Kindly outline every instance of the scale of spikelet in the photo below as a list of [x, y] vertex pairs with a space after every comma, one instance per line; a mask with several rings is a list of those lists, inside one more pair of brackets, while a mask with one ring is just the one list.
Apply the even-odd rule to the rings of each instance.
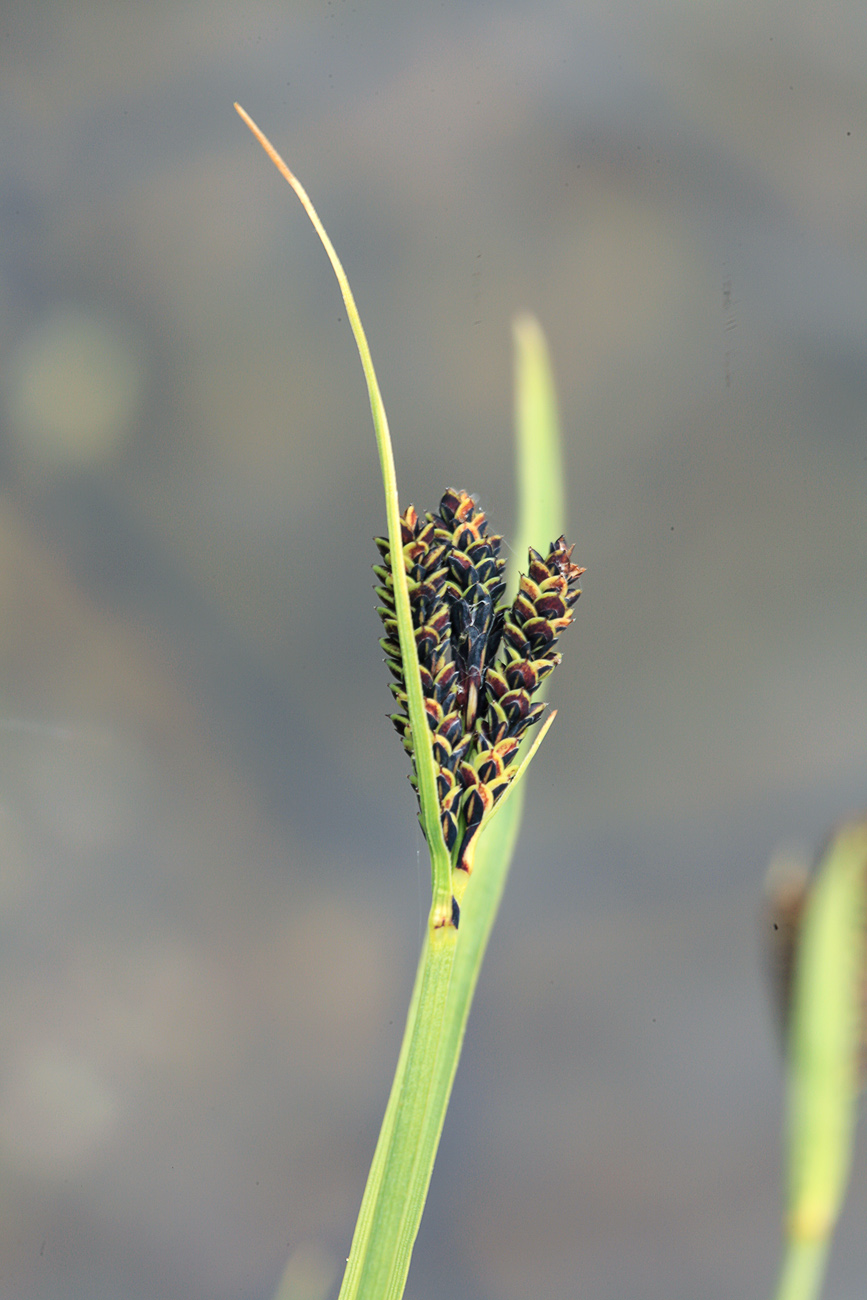
[[473, 751], [457, 772], [465, 791], [461, 801], [463, 833], [457, 866], [470, 871], [476, 843], [483, 821], [512, 780], [518, 768], [514, 760], [524, 733], [544, 713], [544, 702], [533, 703], [532, 695], [562, 659], [554, 647], [560, 634], [573, 620], [573, 607], [580, 595], [578, 580], [585, 570], [571, 563], [572, 550], [562, 536], [550, 547], [546, 558], [531, 548], [527, 574], [520, 577], [518, 594], [504, 621], [502, 631], [504, 663], [489, 667], [486, 678], [484, 708], [478, 717]]

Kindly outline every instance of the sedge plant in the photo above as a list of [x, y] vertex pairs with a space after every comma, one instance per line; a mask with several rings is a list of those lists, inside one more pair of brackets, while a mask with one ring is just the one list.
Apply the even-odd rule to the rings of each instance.
[[[409, 756], [420, 821], [431, 859], [431, 906], [395, 1076], [360, 1209], [339, 1300], [398, 1300], [403, 1294], [482, 959], [500, 901], [519, 826], [524, 773], [555, 716], [539, 697], [546, 679], [561, 661], [556, 641], [572, 621], [581, 573], [563, 534], [564, 510], [556, 403], [546, 346], [538, 322], [528, 317], [515, 321], [516, 386], [515, 397], [520, 521], [514, 554], [529, 556], [524, 574], [507, 574], [499, 535], [489, 532], [485, 514], [465, 489], [446, 488], [436, 508], [420, 514], [410, 505], [401, 512], [387, 418], [363, 326], [343, 267], [306, 191], [249, 115], [236, 104], [239, 114], [299, 198], [328, 255], [342, 293], [367, 384], [385, 495], [387, 533], [376, 540], [381, 562], [374, 567], [385, 635], [382, 640], [397, 710], [391, 717]], [[533, 550], [532, 541], [555, 535], [546, 551]], [[518, 586], [513, 600], [504, 598], [508, 585]]]
[[[391, 717], [407, 752], [431, 866], [431, 906], [394, 1080], [360, 1209], [338, 1300], [401, 1300], [480, 969], [502, 894], [520, 824], [524, 774], [555, 716], [540, 699], [545, 681], [560, 661], [556, 641], [572, 621], [581, 573], [563, 534], [565, 519], [557, 410], [550, 364], [542, 331], [532, 316], [515, 320], [515, 414], [519, 516], [514, 555], [529, 555], [525, 574], [509, 573], [483, 512], [468, 491], [449, 487], [433, 510], [400, 509], [389, 428], [364, 329], [343, 267], [306, 191], [252, 119], [236, 103], [235, 108], [302, 203], [328, 255], [344, 299], [367, 385], [385, 495], [387, 533], [376, 540], [381, 562], [373, 567], [396, 711]], [[787, 1082], [785, 1246], [774, 1300], [819, 1300], [830, 1244], [845, 1195], [854, 1141], [856, 1108], [865, 1051], [865, 990], [867, 986], [867, 819], [843, 825], [821, 857], [810, 888], [771, 902], [786, 1033]], [[532, 549], [534, 539], [556, 535], [545, 553]], [[507, 587], [518, 585], [513, 601], [504, 600]]]

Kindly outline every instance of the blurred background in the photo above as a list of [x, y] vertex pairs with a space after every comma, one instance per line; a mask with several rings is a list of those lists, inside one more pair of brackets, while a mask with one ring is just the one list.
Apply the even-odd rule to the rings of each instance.
[[[364, 382], [331, 269], [297, 202], [231, 109], [240, 100], [307, 185], [346, 265], [365, 321], [392, 425], [403, 502], [432, 509], [447, 485], [478, 492], [494, 528], [510, 538], [515, 510], [511, 441], [511, 316], [533, 309], [547, 331], [558, 377], [568, 465], [569, 535], [588, 574], [552, 692], [560, 716], [533, 766], [524, 831], [480, 986], [406, 1294], [416, 1300], [688, 1300], [770, 1295], [779, 1255], [781, 1068], [763, 977], [762, 880], [773, 855], [811, 855], [835, 821], [867, 804], [867, 28], [863, 3], [536, 3], [100, 3], [0, 4], [0, 1297], [4, 1300], [271, 1300], [287, 1266], [284, 1297], [335, 1296], [400, 1041], [428, 900], [427, 863], [390, 707], [370, 570], [384, 511]], [[863, 1295], [867, 1162], [862, 1152], [832, 1262], [829, 1295]]]

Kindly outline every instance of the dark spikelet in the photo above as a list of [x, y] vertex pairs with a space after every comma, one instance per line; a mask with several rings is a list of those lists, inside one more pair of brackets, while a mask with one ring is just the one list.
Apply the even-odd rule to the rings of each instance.
[[[544, 556], [532, 549], [512, 606], [504, 606], [504, 561], [500, 556], [501, 536], [488, 533], [485, 514], [468, 493], [450, 488], [443, 494], [438, 511], [421, 518], [411, 505], [401, 519], [402, 544], [422, 685], [435, 762], [443, 837], [457, 868], [470, 872], [479, 834], [488, 816], [517, 773], [517, 755], [523, 735], [540, 719], [546, 705], [531, 698], [561, 660], [555, 643], [573, 620], [573, 608], [580, 594], [578, 580], [585, 570], [572, 563], [572, 549], [561, 535]], [[413, 762], [412, 783], [417, 790], [412, 738], [396, 616], [390, 547], [387, 538], [375, 539], [383, 563], [374, 567], [385, 635], [381, 642], [392, 677], [391, 690], [402, 712], [390, 716]]]
[[466, 492], [450, 489], [442, 496], [439, 513], [427, 516], [435, 527], [436, 535], [447, 548], [449, 576], [446, 583], [445, 596], [450, 609], [452, 658], [457, 672], [457, 704], [463, 715], [465, 730], [471, 731], [479, 712], [484, 709], [484, 690], [487, 667], [494, 662], [502, 633], [503, 615], [500, 605], [505, 588], [503, 576], [504, 561], [499, 555], [502, 537], [487, 533], [486, 515]]
[[[401, 519], [403, 559], [407, 575], [411, 611], [425, 702], [435, 753], [442, 753], [437, 762], [446, 767], [453, 743], [459, 739], [460, 725], [454, 706], [455, 694], [454, 671], [449, 660], [450, 613], [444, 594], [447, 575], [445, 545], [436, 538], [433, 524], [420, 519], [411, 505]], [[404, 673], [396, 616], [391, 550], [387, 538], [378, 538], [374, 540], [384, 563], [373, 568], [379, 582], [375, 590], [382, 603], [378, 608], [387, 635], [380, 641], [388, 666], [396, 680], [391, 686], [395, 700], [404, 709], [402, 714], [392, 715], [392, 720], [413, 760], [412, 782], [417, 789], [411, 729], [408, 716]]]

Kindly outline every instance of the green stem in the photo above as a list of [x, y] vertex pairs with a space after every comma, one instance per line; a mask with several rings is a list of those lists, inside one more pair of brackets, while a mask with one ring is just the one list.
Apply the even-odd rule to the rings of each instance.
[[345, 1300], [358, 1295], [361, 1272], [366, 1259], [367, 1247], [377, 1209], [385, 1166], [389, 1155], [396, 1117], [401, 1107], [407, 1061], [414, 1038], [420, 1000], [428, 965], [428, 940], [426, 935], [420, 957], [398, 1061], [385, 1114], [378, 1138], [355, 1229], [340, 1293], [340, 1300]]
[[775, 1300], [815, 1300], [820, 1295], [830, 1241], [826, 1238], [817, 1240], [792, 1240], [788, 1243], [784, 1257]]
[[398, 1300], [402, 1296], [432, 1172], [444, 1116], [437, 1108], [432, 1092], [456, 950], [458, 932], [452, 927], [429, 928], [420, 973], [420, 984], [415, 1014], [410, 1014], [407, 1026], [409, 1045], [401, 1075], [394, 1092], [394, 1106], [390, 1105], [388, 1149], [379, 1172], [376, 1206], [372, 1206], [363, 1264], [358, 1272], [358, 1284], [347, 1286], [349, 1267], [339, 1300], [348, 1300], [355, 1295], [383, 1300]]

